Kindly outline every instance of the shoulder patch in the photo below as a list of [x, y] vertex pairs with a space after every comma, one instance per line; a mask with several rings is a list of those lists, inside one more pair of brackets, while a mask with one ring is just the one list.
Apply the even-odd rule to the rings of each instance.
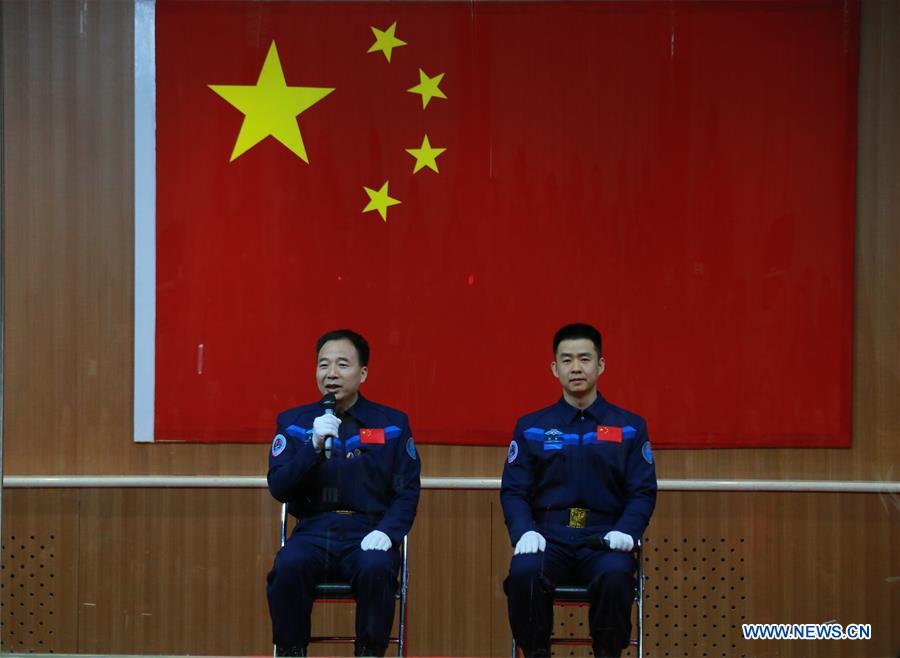
[[409, 455], [411, 459], [416, 460], [417, 458], [417, 452], [415, 447], [414, 440], [411, 435], [406, 442], [406, 451], [408, 455]]
[[651, 445], [649, 441], [648, 441], [643, 444], [641, 451], [644, 459], [648, 464], [653, 464], [653, 457]]
[[275, 437], [272, 444], [271, 453], [273, 457], [278, 457], [285, 450], [286, 446], [286, 440], [284, 436], [279, 433]]
[[519, 453], [519, 449], [516, 440], [513, 440], [509, 447], [508, 455], [507, 459], [508, 463], [513, 463], [516, 459]]

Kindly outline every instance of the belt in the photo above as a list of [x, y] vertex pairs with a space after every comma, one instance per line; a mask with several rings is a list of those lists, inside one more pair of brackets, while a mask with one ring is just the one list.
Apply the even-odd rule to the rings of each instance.
[[330, 512], [343, 515], [352, 515], [357, 514], [357, 512], [350, 510], [345, 510], [341, 509], [343, 510], [330, 510]]
[[597, 526], [608, 525], [614, 523], [616, 519], [610, 519], [608, 515], [604, 515], [584, 508], [569, 508], [558, 510], [539, 510], [534, 512], [535, 521], [539, 523], [564, 525], [571, 528], [583, 528], [589, 526]]

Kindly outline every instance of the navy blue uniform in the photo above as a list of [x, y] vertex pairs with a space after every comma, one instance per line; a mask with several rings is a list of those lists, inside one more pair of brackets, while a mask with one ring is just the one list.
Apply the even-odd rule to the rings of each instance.
[[[616, 655], [627, 645], [631, 630], [630, 613], [634, 592], [635, 561], [630, 553], [600, 551], [586, 547], [586, 540], [616, 530], [631, 535], [635, 542], [641, 539], [654, 508], [657, 490], [655, 468], [644, 419], [610, 403], [598, 394], [597, 399], [583, 412], [561, 398], [556, 404], [518, 419], [502, 477], [501, 502], [513, 547], [524, 533], [533, 529], [548, 540], [544, 553], [514, 555], [504, 587], [508, 597], [509, 617], [514, 637], [526, 652], [548, 648], [553, 622], [552, 595], [556, 584], [581, 583], [588, 585], [592, 594], [590, 625], [596, 654]], [[582, 528], [570, 527], [570, 508], [588, 509]]]
[[[357, 600], [356, 643], [382, 650], [387, 645], [394, 614], [400, 556], [397, 547], [413, 524], [420, 492], [420, 464], [406, 414], [365, 399], [360, 395], [354, 405], [341, 415], [340, 435], [333, 440], [330, 459], [312, 447], [312, 421], [325, 413], [319, 402], [289, 410], [278, 415], [278, 430], [269, 455], [268, 486], [273, 497], [288, 504], [289, 513], [299, 519], [291, 535], [277, 555], [267, 579], [267, 593], [272, 620], [274, 643], [282, 647], [302, 647], [309, 643], [311, 611], [315, 584], [333, 578], [351, 582]], [[385, 533], [395, 546], [387, 551], [360, 549], [360, 541], [370, 532], [377, 529]]]

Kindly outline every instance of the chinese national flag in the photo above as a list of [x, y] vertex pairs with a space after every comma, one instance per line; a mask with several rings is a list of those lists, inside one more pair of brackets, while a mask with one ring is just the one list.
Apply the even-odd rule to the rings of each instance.
[[360, 431], [360, 442], [363, 444], [385, 444], [385, 438], [384, 429], [362, 428]]
[[858, 6], [854, 1], [346, 3], [156, 1], [157, 153], [155, 438], [159, 440], [270, 441], [277, 411], [316, 399], [314, 340], [326, 330], [348, 326], [365, 334], [373, 349], [364, 395], [408, 412], [419, 442], [500, 444], [508, 441], [516, 416], [553, 402], [560, 393], [549, 367], [553, 332], [566, 322], [593, 322], [603, 331], [606, 371], [598, 383], [605, 397], [646, 417], [657, 446], [849, 446]]
[[623, 438], [622, 433], [622, 427], [598, 426], [597, 429], [597, 437], [599, 441], [605, 441], [617, 443], [621, 443]]

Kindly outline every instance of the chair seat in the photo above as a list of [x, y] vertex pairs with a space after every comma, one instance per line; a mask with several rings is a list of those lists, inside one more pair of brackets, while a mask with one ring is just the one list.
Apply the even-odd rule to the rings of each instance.
[[584, 586], [566, 584], [556, 586], [554, 597], [554, 602], [559, 603], [590, 603], [591, 599], [588, 587]]
[[325, 582], [317, 585], [315, 591], [314, 598], [319, 599], [328, 599], [333, 600], [352, 599], [354, 598], [351, 585], [345, 582]]
[[[355, 598], [350, 583], [336, 581], [334, 582], [326, 582], [316, 585], [314, 593], [314, 599], [319, 600], [352, 600]], [[399, 587], [394, 599], [401, 600], [401, 592]]]

